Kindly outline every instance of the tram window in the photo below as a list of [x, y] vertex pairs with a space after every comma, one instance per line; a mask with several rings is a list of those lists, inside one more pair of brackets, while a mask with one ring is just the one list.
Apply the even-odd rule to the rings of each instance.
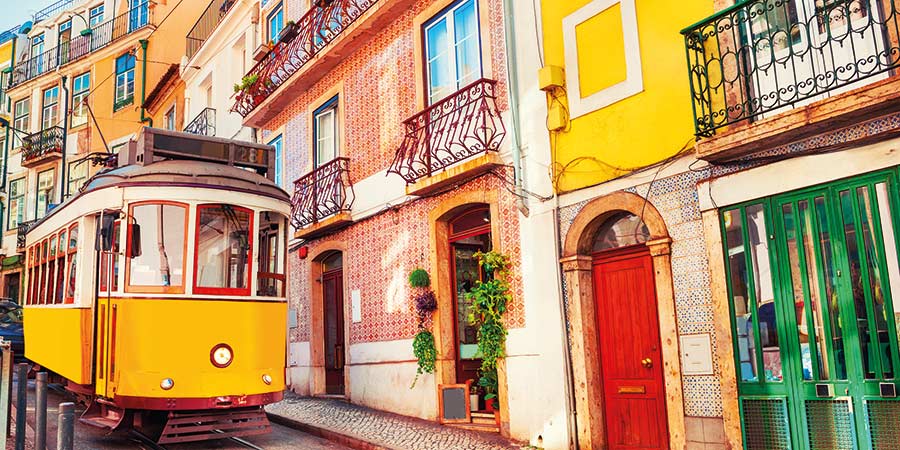
[[45, 266], [48, 272], [47, 279], [45, 304], [53, 304], [55, 300], [55, 296], [56, 288], [55, 290], [56, 276], [56, 264], [57, 236], [52, 236], [49, 241], [49, 251], [48, 260]]
[[198, 205], [196, 243], [195, 291], [200, 293], [217, 294], [249, 294], [249, 265], [252, 245], [250, 232], [253, 214], [251, 210], [228, 205]]
[[260, 215], [259, 239], [257, 296], [281, 297], [285, 296], [285, 282], [282, 241], [282, 234], [284, 227], [284, 217], [279, 214], [270, 212], [265, 212]]
[[77, 277], [77, 251], [78, 229], [78, 225], [75, 224], [70, 227], [69, 231], [68, 258], [67, 263], [68, 271], [67, 269], [68, 278], [66, 290], [65, 300], [64, 302], [68, 304], [74, 303], [75, 290]]
[[55, 294], [54, 303], [59, 304], [63, 303], [65, 289], [66, 257], [66, 230], [62, 230], [59, 235], [56, 267], [57, 265], [57, 273], [55, 287]]
[[118, 291], [118, 286], [119, 260], [118, 255], [120, 248], [120, 234], [121, 222], [117, 220], [112, 226], [112, 231], [110, 237], [111, 246], [109, 251], [104, 251], [101, 257], [101, 267], [100, 290], [104, 292], [108, 291]]
[[[135, 287], [137, 291], [160, 292], [183, 292], [183, 279], [185, 248], [185, 235], [187, 227], [187, 209], [184, 205], [164, 203], [145, 204], [132, 205], [130, 216], [132, 220], [129, 226], [128, 235], [129, 242], [125, 252], [132, 256], [126, 262], [126, 287]], [[141, 242], [142, 250], [139, 255], [132, 252], [133, 242]]]

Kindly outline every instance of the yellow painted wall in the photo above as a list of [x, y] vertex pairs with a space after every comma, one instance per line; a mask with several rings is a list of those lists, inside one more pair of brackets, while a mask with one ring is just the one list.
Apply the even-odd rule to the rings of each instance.
[[24, 309], [24, 330], [26, 346], [25, 356], [32, 361], [78, 384], [91, 384], [90, 371], [92, 324], [92, 312], [90, 308], [26, 307]]
[[[282, 391], [285, 386], [284, 371], [286, 350], [287, 304], [272, 302], [210, 301], [160, 299], [129, 300], [124, 299], [112, 299], [117, 309], [116, 362], [114, 380], [115, 395], [159, 398], [164, 397], [205, 398], [228, 395], [256, 394]], [[210, 361], [210, 350], [221, 342], [233, 347], [234, 361], [226, 368], [215, 368]], [[174, 379], [174, 387], [166, 392], [160, 388], [160, 381], [167, 377]], [[265, 385], [262, 380], [263, 374], [269, 374], [273, 381], [271, 385]]]
[[[693, 121], [683, 37], [678, 33], [683, 27], [712, 14], [713, 6], [710, 0], [689, 0], [675, 4], [646, 0], [635, 0], [643, 77], [643, 92], [572, 120], [563, 131], [551, 132], [556, 188], [560, 193], [595, 185], [665, 159], [679, 152], [693, 142]], [[583, 96], [599, 91], [624, 79], [624, 56], [620, 4], [616, 5], [576, 27], [575, 33], [578, 44], [579, 76]], [[592, 0], [542, 0], [542, 12], [545, 64], [566, 67], [562, 20]], [[547, 96], [551, 110], [556, 105], [568, 106], [567, 93], [557, 92]]]
[[10, 62], [12, 55], [12, 39], [0, 45], [0, 65]]

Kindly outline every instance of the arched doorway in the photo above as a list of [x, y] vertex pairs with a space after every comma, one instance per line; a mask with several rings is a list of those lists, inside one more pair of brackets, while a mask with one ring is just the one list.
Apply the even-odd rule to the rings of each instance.
[[490, 211], [485, 204], [465, 209], [449, 221], [448, 241], [450, 248], [450, 269], [454, 310], [454, 353], [456, 373], [456, 383], [464, 383], [470, 379], [476, 382], [480, 378], [479, 370], [482, 361], [478, 352], [477, 339], [477, 331], [478, 327], [469, 323], [470, 301], [466, 300], [466, 295], [475, 285], [476, 281], [484, 281], [486, 275], [481, 269], [475, 255], [479, 252], [487, 252], [492, 248]]
[[[685, 448], [685, 423], [680, 360], [670, 253], [671, 243], [665, 221], [653, 204], [637, 194], [621, 191], [593, 199], [581, 208], [566, 232], [561, 260], [565, 280], [574, 390], [579, 449], [612, 448]], [[634, 349], [624, 354], [621, 367], [632, 378], [626, 383], [605, 382], [606, 376], [614, 374], [618, 348], [604, 350], [610, 340], [602, 338], [600, 334], [621, 333], [649, 332], [648, 328], [655, 328], [656, 352], [643, 354]], [[632, 435], [616, 442], [623, 433], [638, 433], [625, 427], [638, 427], [635, 423], [621, 423], [639, 412], [647, 412], [646, 402], [656, 402], [660, 399], [664, 407], [655, 409], [651, 419], [645, 420], [642, 426], [665, 430], [667, 441], [657, 440], [660, 447], [650, 445], [642, 438], [636, 446]], [[636, 377], [642, 371], [654, 373], [654, 383], [661, 385], [658, 395]], [[639, 395], [654, 398], [621, 406], [616, 404], [616, 396], [627, 398]], [[616, 317], [621, 311], [610, 309], [621, 306], [633, 306], [621, 312], [632, 317]], [[644, 298], [639, 312], [634, 305], [639, 297]], [[600, 324], [615, 325], [601, 331]], [[652, 332], [647, 340], [654, 342]], [[649, 357], [649, 368], [643, 364]], [[644, 434], [657, 436], [655, 431]], [[628, 340], [627, 345], [638, 345]]]
[[606, 441], [612, 449], [669, 449], [666, 414], [665, 391], [661, 362], [662, 358], [652, 258], [646, 244], [651, 234], [639, 217], [628, 212], [617, 212], [605, 220], [598, 229], [592, 247], [592, 269], [597, 331], [599, 345], [600, 373], [603, 395]]
[[344, 331], [343, 256], [342, 252], [336, 251], [327, 254], [321, 259], [322, 273], [321, 281], [323, 306], [323, 347], [325, 378], [325, 393], [329, 395], [345, 395], [344, 368], [344, 356], [345, 340]]

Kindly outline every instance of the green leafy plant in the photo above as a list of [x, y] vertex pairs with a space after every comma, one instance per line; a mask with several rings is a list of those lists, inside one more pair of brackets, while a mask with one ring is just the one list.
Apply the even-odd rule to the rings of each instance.
[[437, 355], [433, 334], [429, 330], [421, 329], [414, 338], [413, 343], [413, 352], [418, 361], [417, 373], [410, 388], [414, 387], [418, 379], [419, 375], [427, 373], [434, 373]]
[[424, 288], [430, 286], [430, 277], [427, 271], [421, 268], [417, 268], [410, 273], [409, 278], [409, 282], [412, 287], [417, 288]]
[[233, 88], [235, 92], [244, 91], [248, 90], [251, 87], [257, 82], [259, 78], [259, 74], [253, 74], [242, 77], [240, 84], [235, 84]]
[[490, 252], [477, 252], [474, 256], [488, 277], [487, 281], [476, 281], [475, 286], [465, 295], [470, 304], [468, 320], [471, 325], [478, 325], [477, 339], [479, 352], [483, 355], [478, 383], [485, 391], [486, 399], [497, 398], [497, 374], [496, 365], [498, 359], [505, 357], [505, 344], [507, 333], [503, 317], [512, 298], [508, 281], [509, 269], [509, 256], [492, 251]]

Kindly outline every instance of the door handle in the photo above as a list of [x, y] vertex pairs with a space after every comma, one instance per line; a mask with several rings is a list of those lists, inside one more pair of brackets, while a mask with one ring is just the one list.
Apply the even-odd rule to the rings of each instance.
[[651, 359], [650, 358], [646, 358], [641, 360], [641, 365], [644, 367], [649, 369], [650, 368], [653, 366], [653, 363]]

